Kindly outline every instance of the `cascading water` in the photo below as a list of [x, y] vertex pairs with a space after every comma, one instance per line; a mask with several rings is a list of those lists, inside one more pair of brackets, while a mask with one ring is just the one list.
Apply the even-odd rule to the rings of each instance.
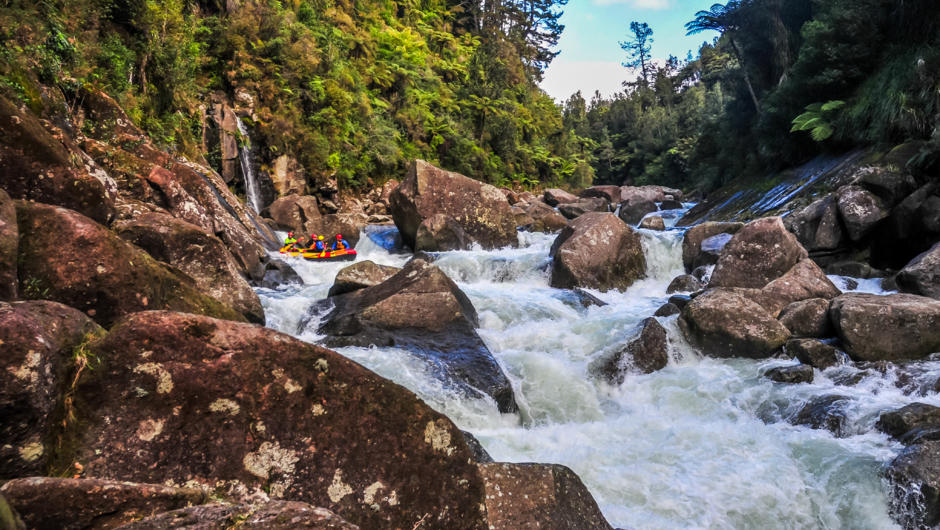
[[[888, 488], [879, 476], [881, 469], [902, 447], [873, 428], [880, 412], [909, 404], [915, 399], [900, 389], [898, 373], [839, 366], [817, 373], [813, 384], [787, 385], [773, 383], [761, 375], [769, 368], [793, 363], [787, 360], [719, 360], [701, 357], [680, 338], [675, 317], [660, 319], [668, 330], [672, 358], [665, 369], [646, 375], [630, 375], [616, 388], [591, 375], [590, 363], [625, 344], [638, 324], [666, 300], [666, 284], [681, 271], [681, 231], [641, 231], [650, 274], [624, 292], [591, 293], [607, 302], [607, 306], [584, 308], [573, 300], [571, 292], [549, 287], [549, 248], [555, 236], [521, 232], [519, 248], [440, 253], [435, 261], [471, 299], [480, 316], [480, 334], [513, 383], [521, 413], [503, 416], [489, 398], [469, 399], [438, 379], [435, 371], [410, 353], [393, 348], [340, 348], [340, 353], [407, 387], [479, 439], [494, 458], [501, 461], [560, 463], [572, 468], [587, 485], [612, 525], [633, 528], [896, 528], [889, 515]], [[315, 325], [297, 330], [306, 308], [325, 296], [338, 270], [349, 264], [321, 264], [294, 260], [293, 264], [307, 285], [279, 290], [259, 290], [270, 327], [316, 342]], [[841, 394], [849, 401], [842, 439], [826, 431], [791, 425], [787, 421], [812, 397]], [[390, 252], [375, 242], [393, 239], [387, 233], [365, 232], [358, 246], [359, 258], [401, 267], [411, 254]], [[940, 374], [940, 363], [925, 363], [909, 385], [919, 385], [917, 401], [940, 405], [931, 384]]]
[[252, 162], [253, 158], [252, 152], [253, 148], [250, 139], [249, 131], [240, 118], [236, 117], [238, 131], [246, 141], [245, 145], [239, 146], [239, 158], [240, 164], [245, 181], [246, 193], [249, 203], [255, 213], [260, 213], [263, 207], [260, 186], [257, 179]]

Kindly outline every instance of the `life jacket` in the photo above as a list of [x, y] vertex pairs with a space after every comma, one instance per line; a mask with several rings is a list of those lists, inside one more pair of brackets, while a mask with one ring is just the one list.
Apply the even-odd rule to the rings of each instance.
[[343, 250], [349, 248], [344, 240], [335, 240], [332, 246], [333, 251], [334, 250]]
[[322, 251], [326, 249], [325, 248], [323, 241], [318, 240], [314, 246], [314, 249], [318, 251]]
[[297, 241], [296, 239], [289, 236], [285, 239], [285, 245], [292, 245], [296, 243]]

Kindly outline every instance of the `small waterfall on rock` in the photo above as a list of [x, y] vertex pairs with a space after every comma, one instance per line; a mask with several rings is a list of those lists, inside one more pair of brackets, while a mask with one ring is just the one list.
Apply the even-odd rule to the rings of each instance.
[[253, 149], [248, 129], [240, 118], [236, 118], [239, 132], [246, 143], [239, 146], [239, 156], [240, 164], [245, 181], [246, 194], [250, 205], [255, 213], [260, 213], [263, 207], [260, 185], [254, 170], [253, 161]]
[[[897, 455], [901, 446], [873, 428], [881, 412], [918, 401], [940, 406], [940, 398], [930, 385], [940, 376], [940, 362], [923, 364], [916, 375], [839, 365], [817, 373], [814, 384], [778, 385], [761, 376], [764, 371], [792, 360], [705, 359], [681, 340], [674, 316], [659, 319], [668, 330], [672, 358], [666, 368], [648, 375], [632, 374], [617, 388], [592, 375], [590, 363], [625, 344], [639, 323], [666, 301], [666, 286], [681, 270], [681, 230], [641, 231], [650, 274], [624, 292], [590, 293], [607, 302], [607, 306], [583, 308], [570, 292], [549, 287], [549, 250], [555, 235], [520, 232], [518, 248], [446, 252], [435, 255], [436, 262], [471, 299], [480, 316], [480, 334], [513, 383], [520, 413], [500, 414], [490, 398], [470, 399], [456, 392], [417, 357], [394, 347], [340, 348], [339, 352], [409, 389], [478, 438], [496, 461], [562, 463], [580, 475], [615, 528], [897, 528], [889, 515], [889, 489], [879, 476], [883, 465]], [[349, 264], [320, 264], [291, 260], [306, 285], [275, 290], [259, 289], [269, 326], [316, 343], [315, 325], [297, 329], [308, 306], [325, 297], [337, 271]], [[788, 423], [808, 400], [836, 393], [848, 399], [842, 436]], [[395, 228], [369, 227], [358, 244], [359, 259], [401, 267], [412, 255], [388, 249]]]

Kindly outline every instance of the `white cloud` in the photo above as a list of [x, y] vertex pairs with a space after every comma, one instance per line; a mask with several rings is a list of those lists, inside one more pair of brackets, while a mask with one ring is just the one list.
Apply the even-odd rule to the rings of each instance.
[[622, 81], [636, 77], [618, 62], [592, 61], [570, 61], [559, 57], [553, 61], [545, 73], [541, 86], [544, 90], [558, 102], [562, 102], [580, 89], [584, 98], [589, 101], [593, 97], [595, 90], [600, 91], [603, 96], [609, 97], [615, 93], [623, 90]]
[[624, 4], [637, 9], [665, 10], [673, 6], [673, 0], [593, 0], [593, 4], [599, 6], [607, 6], [611, 5]]

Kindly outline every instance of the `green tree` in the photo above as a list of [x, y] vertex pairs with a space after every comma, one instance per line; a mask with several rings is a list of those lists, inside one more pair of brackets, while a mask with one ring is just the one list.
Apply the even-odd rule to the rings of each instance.
[[630, 23], [630, 30], [633, 36], [630, 40], [619, 42], [620, 46], [628, 55], [627, 60], [622, 63], [624, 67], [639, 71], [639, 75], [643, 82], [644, 87], [649, 85], [653, 70], [651, 51], [653, 31], [646, 22], [641, 23], [634, 21]]

